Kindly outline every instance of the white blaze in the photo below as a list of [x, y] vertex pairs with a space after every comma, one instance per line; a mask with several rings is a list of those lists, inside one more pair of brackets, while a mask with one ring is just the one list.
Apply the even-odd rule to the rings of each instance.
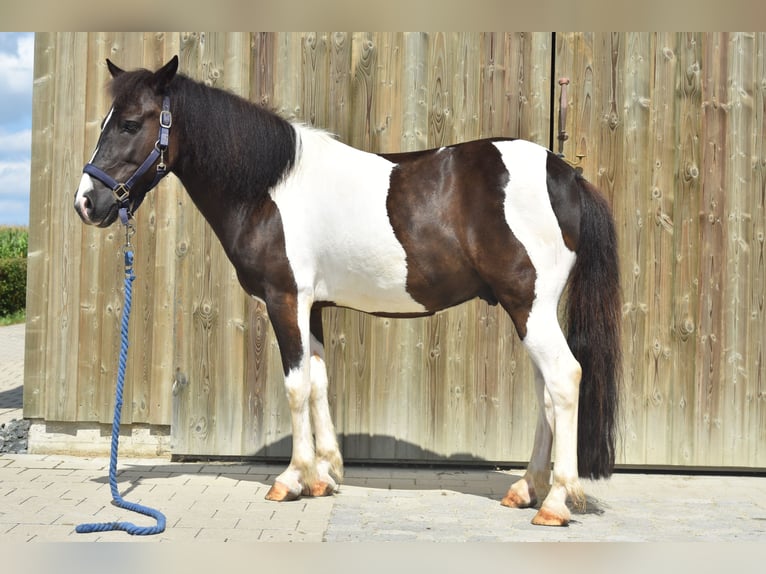
[[[75, 198], [75, 204], [83, 218], [89, 220], [85, 206], [85, 194], [93, 190], [94, 186], [92, 178], [87, 174], [83, 172]], [[115, 108], [112, 107], [103, 121], [101, 125], [101, 134], [109, 123], [112, 117]], [[99, 146], [97, 145], [88, 163], [92, 163], [96, 156], [99, 150]]]

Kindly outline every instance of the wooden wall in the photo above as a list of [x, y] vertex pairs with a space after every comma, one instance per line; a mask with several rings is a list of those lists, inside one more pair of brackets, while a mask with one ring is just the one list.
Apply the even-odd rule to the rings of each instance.
[[[36, 41], [25, 417], [50, 421], [111, 422], [121, 306], [121, 230], [84, 228], [72, 208], [73, 195], [108, 106], [106, 56], [125, 68], [156, 67], [179, 53], [183, 73], [277, 109], [283, 116], [330, 130], [345, 142], [370, 151], [415, 150], [491, 135], [519, 136], [549, 146], [552, 116], [558, 111], [550, 96], [560, 76], [570, 76], [566, 153], [613, 202], [620, 235], [624, 293], [625, 399], [619, 460], [625, 464], [766, 467], [764, 248], [766, 41], [765, 34], [400, 33], [38, 33]], [[289, 452], [289, 422], [277, 349], [262, 305], [245, 297], [214, 235], [172, 175], [146, 200], [138, 214], [137, 261], [124, 422], [171, 426], [175, 454], [286, 456]], [[427, 320], [390, 320], [344, 310], [324, 311], [331, 400], [345, 456], [350, 459], [525, 461], [529, 455], [536, 413], [529, 362], [506, 315], [480, 302], [472, 302]]]
[[765, 467], [766, 463], [766, 340], [766, 270], [764, 244], [766, 181], [766, 35], [742, 33], [570, 34], [558, 34], [556, 63], [561, 75], [571, 77], [569, 159], [580, 161], [587, 177], [601, 188], [613, 203], [621, 246], [624, 310], [625, 395], [621, 458], [624, 462], [665, 465]]

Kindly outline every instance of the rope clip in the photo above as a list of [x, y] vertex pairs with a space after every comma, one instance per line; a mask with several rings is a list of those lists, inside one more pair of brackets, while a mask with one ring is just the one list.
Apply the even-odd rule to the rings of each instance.
[[132, 237], [135, 235], [136, 231], [132, 216], [127, 207], [121, 207], [119, 210], [119, 218], [125, 228], [125, 242], [123, 247], [123, 251], [125, 259], [125, 270], [126, 274], [132, 273], [133, 267], [133, 246], [131, 242]]

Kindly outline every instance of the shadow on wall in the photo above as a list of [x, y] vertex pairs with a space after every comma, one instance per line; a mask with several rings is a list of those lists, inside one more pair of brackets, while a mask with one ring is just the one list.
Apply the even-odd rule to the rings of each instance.
[[[383, 435], [349, 434], [338, 434], [338, 440], [345, 464], [391, 464], [417, 466], [463, 467], [493, 469], [525, 469], [529, 461], [496, 461], [484, 459], [469, 453], [455, 453], [448, 456], [428, 450], [419, 445], [394, 437]], [[289, 435], [265, 446], [252, 454], [230, 457], [187, 455], [174, 453], [172, 459], [179, 462], [227, 460], [258, 461], [286, 463], [291, 457], [292, 439]]]

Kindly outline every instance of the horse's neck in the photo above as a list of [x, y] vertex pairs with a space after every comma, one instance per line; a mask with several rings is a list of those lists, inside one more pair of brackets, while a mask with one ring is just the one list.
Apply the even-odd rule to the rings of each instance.
[[[194, 118], [179, 125], [178, 158], [173, 169], [198, 209], [220, 236], [219, 230], [233, 217], [240, 217], [243, 210], [251, 210], [266, 198], [276, 176], [289, 168], [284, 159], [272, 163], [272, 170], [263, 168], [269, 164], [259, 164], [260, 157], [271, 159], [270, 152], [277, 147], [295, 149], [289, 129], [283, 129], [269, 139], [250, 137], [253, 131], [271, 134], [271, 129], [258, 130], [258, 119], [254, 120], [251, 132], [237, 130], [237, 126], [225, 126], [222, 117], [216, 118], [212, 115]], [[217, 133], [219, 140], [210, 140], [210, 133]], [[253, 147], [244, 149], [248, 145]]]
[[[233, 238], [229, 237], [232, 228], [237, 228], [236, 222], [246, 215], [255, 224], [262, 206], [266, 204], [283, 189], [290, 189], [289, 194], [312, 187], [318, 189], [363, 188], [365, 178], [388, 162], [380, 157], [354, 148], [338, 141], [327, 132], [298, 124], [290, 124], [294, 132], [294, 162], [285, 168], [277, 183], [269, 184], [258, 180], [259, 170], [249, 170], [240, 164], [239, 171], [234, 171], [237, 159], [221, 157], [216, 149], [205, 158], [206, 153], [197, 147], [196, 155], [184, 156], [184, 149], [179, 150], [181, 167], [176, 172], [191, 198], [225, 246]], [[258, 145], [267, 152], [263, 155], [268, 159], [271, 143], [261, 141]], [[185, 131], [183, 141], [205, 136]], [[257, 155], [250, 161], [261, 161]]]

